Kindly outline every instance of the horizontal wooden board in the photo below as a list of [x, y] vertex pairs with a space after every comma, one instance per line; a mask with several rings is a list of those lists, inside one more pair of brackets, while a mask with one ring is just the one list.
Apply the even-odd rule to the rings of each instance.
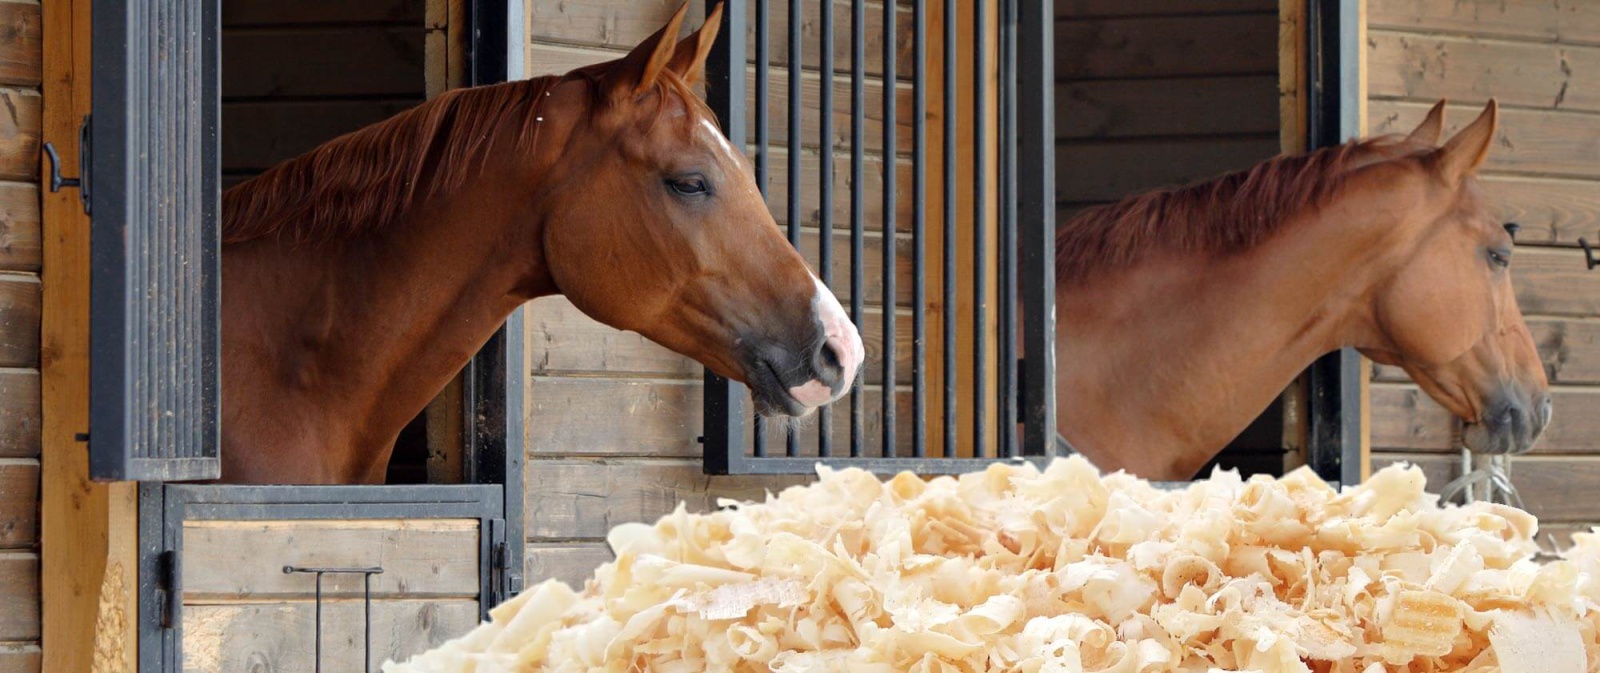
[[1084, 20], [1058, 20], [1055, 27], [1055, 76], [1060, 79], [1107, 79], [1251, 74], [1276, 76], [1278, 57], [1278, 19], [1276, 11], [1260, 13], [1222, 16], [1174, 17], [1167, 16]]
[[36, 370], [0, 369], [0, 458], [33, 458], [40, 456], [41, 408], [40, 376]]
[[526, 545], [524, 549], [526, 586], [532, 586], [541, 582], [552, 579], [564, 582], [574, 589], [581, 590], [599, 566], [615, 558], [608, 545], [601, 542], [543, 543], [533, 542]]
[[221, 19], [223, 27], [254, 26], [291, 26], [303, 24], [372, 23], [383, 22], [423, 24], [427, 0], [228, 0], [221, 5]]
[[[1550, 382], [1554, 384], [1577, 385], [1600, 385], [1600, 321], [1532, 318], [1525, 320], [1540, 352]], [[1388, 382], [1403, 382], [1411, 380], [1400, 367], [1375, 365], [1374, 380]]]
[[1600, 273], [1586, 271], [1582, 252], [1578, 250], [1530, 247], [1517, 250], [1512, 266], [1513, 285], [1517, 295], [1519, 306], [1524, 315], [1592, 317], [1600, 314]]
[[764, 500], [767, 490], [775, 492], [789, 485], [809, 482], [811, 478], [800, 476], [712, 476], [704, 474], [698, 460], [666, 459], [535, 459], [527, 461], [525, 476], [526, 535], [531, 539], [602, 539], [613, 526], [626, 522], [654, 522], [683, 502], [692, 513], [713, 510], [718, 498]]
[[[285, 574], [284, 566], [384, 567], [385, 572], [372, 578], [373, 595], [387, 597], [476, 597], [479, 592], [479, 523], [475, 520], [391, 520], [265, 521], [191, 521], [184, 524], [185, 601], [191, 602], [222, 598], [263, 599], [305, 598], [314, 595], [314, 577], [306, 574]], [[361, 597], [362, 577], [355, 575], [324, 576], [324, 597]]]
[[23, 641], [38, 640], [41, 632], [39, 586], [40, 581], [38, 556], [32, 553], [14, 552], [0, 552], [0, 605], [5, 607], [0, 610], [0, 641]]
[[[234, 673], [242, 671], [270, 671], [274, 673], [311, 673], [315, 670], [340, 671], [362, 671], [365, 652], [362, 606], [360, 601], [340, 601], [323, 604], [323, 665], [318, 669], [315, 660], [315, 607], [310, 601], [286, 603], [219, 605], [186, 605], [183, 609], [183, 673]], [[373, 602], [371, 620], [372, 671], [388, 659], [403, 660], [467, 633], [478, 623], [479, 611], [477, 601], [386, 601]]]
[[32, 90], [3, 88], [0, 92], [0, 103], [6, 108], [0, 114], [0, 179], [9, 180], [34, 181], [39, 179], [42, 115], [42, 97]]
[[1185, 0], [1177, 4], [1170, 0], [1054, 0], [1055, 17], [1072, 19], [1096, 17], [1153, 16], [1178, 14], [1195, 15], [1220, 13], [1259, 12], [1276, 11], [1278, 6], [1276, 0]]
[[40, 327], [42, 300], [42, 287], [37, 277], [30, 274], [0, 273], [0, 367], [14, 368], [25, 367], [37, 367], [39, 361]]
[[[1595, 484], [1600, 484], [1600, 459], [1593, 457], [1543, 457], [1513, 460], [1511, 477], [1529, 511], [1543, 522], [1586, 521], [1600, 520], [1600, 499], [1593, 496]], [[1438, 493], [1447, 482], [1461, 475], [1460, 457], [1455, 455], [1375, 453], [1372, 458], [1373, 469], [1377, 469], [1402, 460], [1417, 465], [1427, 475], [1429, 492]]]
[[[617, 330], [587, 317], [562, 296], [539, 299], [525, 309], [528, 348], [532, 374], [548, 376], [579, 375], [642, 376], [654, 378], [699, 379], [705, 368], [696, 361], [667, 349], [634, 332]], [[883, 328], [881, 307], [868, 307], [863, 323], [862, 336], [868, 355], [862, 369], [865, 382], [870, 385], [882, 382]], [[896, 323], [896, 378], [903, 385], [911, 382], [912, 316], [902, 311]]]
[[1476, 36], [1580, 44], [1600, 45], [1600, 3], [1557, 0], [1373, 0], [1365, 5], [1369, 29], [1388, 29], [1427, 33], [1439, 32]]
[[1058, 138], [1109, 138], [1277, 133], [1279, 125], [1277, 76], [1251, 76], [1237, 77], [1087, 81], [1057, 83], [1055, 97]]
[[356, 28], [298, 29], [290, 31], [224, 31], [222, 46], [223, 90], [224, 100], [243, 97], [366, 96], [416, 95], [424, 90], [424, 33], [421, 24], [413, 28]]
[[221, 135], [221, 158], [223, 170], [232, 172], [264, 170], [288, 159], [298, 156], [335, 137], [381, 121], [423, 102], [419, 91], [415, 98], [372, 100], [239, 102], [222, 104], [222, 127], [230, 131]]
[[[1413, 384], [1378, 383], [1371, 386], [1371, 445], [1377, 450], [1430, 451], [1448, 452], [1458, 450], [1451, 443], [1452, 415]], [[1557, 388], [1552, 395], [1554, 414], [1551, 424], [1532, 453], [1537, 454], [1600, 454], [1600, 388]]]
[[[696, 440], [703, 433], [703, 385], [693, 380], [645, 380], [622, 378], [577, 378], [535, 377], [528, 382], [527, 450], [531, 456], [615, 456], [699, 458], [705, 448]], [[882, 439], [881, 391], [869, 389], [864, 392], [864, 450], [870, 455], [881, 453]], [[912, 397], [907, 387], [897, 390], [897, 444], [909, 447]], [[833, 446], [846, 451], [849, 437], [848, 399], [833, 404]], [[803, 455], [816, 455], [818, 422], [814, 416], [805, 421], [799, 433]], [[780, 429], [768, 434], [773, 448], [782, 445]], [[750, 445], [753, 422], [746, 422], [745, 446]]]
[[1575, 533], [1591, 533], [1595, 527], [1600, 526], [1600, 516], [1596, 520], [1583, 522], [1540, 524], [1537, 537], [1541, 545], [1549, 545], [1546, 534], [1553, 536], [1556, 541], [1556, 549], [1564, 550], [1571, 547], [1571, 536]]
[[39, 673], [42, 669], [42, 652], [37, 643], [6, 643], [0, 645], [0, 673]]
[[1431, 104], [1444, 97], [1455, 103], [1481, 105], [1491, 96], [1503, 105], [1551, 109], [1600, 111], [1600, 48], [1504, 42], [1421, 35], [1372, 30], [1368, 39], [1368, 92], [1371, 97], [1411, 99]]
[[[881, 153], [885, 150], [883, 117], [884, 109], [884, 89], [882, 80], [874, 78], [863, 82], [863, 147], [866, 152]], [[774, 69], [769, 79], [768, 120], [770, 145], [788, 146], [789, 79], [787, 70]], [[801, 78], [802, 125], [800, 147], [821, 148], [821, 75], [806, 71]], [[847, 152], [851, 149], [853, 103], [850, 78], [841, 76], [833, 79], [833, 147], [839, 152]], [[914, 89], [902, 84], [896, 91], [896, 154], [910, 156], [914, 140]], [[756, 141], [757, 89], [753, 70], [747, 73], [748, 100], [746, 104], [747, 140], [752, 146]]]
[[40, 472], [38, 461], [26, 459], [0, 459], [0, 549], [25, 549], [34, 547], [38, 540], [38, 527]]
[[[1600, 179], [1600, 115], [1516, 109], [1507, 109], [1500, 112], [1497, 136], [1483, 170], [1498, 173], [1531, 174]], [[1370, 101], [1369, 106], [1369, 127], [1373, 133], [1407, 133], [1426, 116], [1431, 103], [1387, 101]], [[1483, 107], [1450, 105], [1446, 113], [1446, 134], [1453, 134], [1476, 118]], [[1600, 59], [1594, 66], [1600, 70]]]
[[1519, 244], [1554, 244], [1575, 245], [1580, 237], [1593, 244], [1600, 240], [1600, 180], [1581, 180], [1503, 175], [1487, 175], [1481, 181], [1490, 205], [1498, 221], [1519, 223], [1523, 226], [1517, 238]]
[[40, 4], [36, 2], [0, 2], [0, 85], [39, 86], [42, 78], [43, 36]]
[[1089, 142], [1058, 144], [1056, 164], [1056, 198], [1072, 202], [1115, 200], [1154, 189], [1175, 186], [1248, 168], [1279, 153], [1279, 141], [1274, 133], [1270, 136], [1207, 139], [1188, 142], [1173, 142], [1162, 140], [1142, 140], [1119, 142]]
[[42, 254], [40, 205], [41, 194], [38, 185], [11, 183], [0, 183], [0, 271], [23, 271], [36, 272], [41, 268]]
[[[863, 161], [863, 225], [867, 231], [881, 231], [884, 227], [884, 185], [883, 162], [880, 157], [868, 155]], [[812, 152], [803, 152], [801, 156], [800, 212], [802, 226], [817, 227], [821, 225], [822, 197], [818, 186], [821, 162], [820, 157]], [[779, 225], [788, 224], [788, 153], [785, 148], [774, 147], [769, 152], [768, 201], [769, 210]], [[896, 196], [894, 229], [899, 232], [911, 232], [914, 227], [913, 163], [903, 159], [896, 164]], [[851, 221], [850, 182], [850, 158], [842, 152], [835, 156], [834, 167], [833, 222], [835, 227], [847, 227]], [[939, 176], [937, 167], [928, 167], [928, 193], [935, 193]], [[926, 226], [935, 227], [937, 223], [929, 221]], [[746, 154], [753, 158], [753, 149]]]

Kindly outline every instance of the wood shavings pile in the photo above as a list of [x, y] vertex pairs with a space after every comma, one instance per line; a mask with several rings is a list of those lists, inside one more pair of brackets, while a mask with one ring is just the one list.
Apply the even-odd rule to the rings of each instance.
[[403, 664], [385, 663], [385, 673], [581, 671], [892, 672], [1150, 673], [1160, 671], [1586, 673], [1600, 667], [1600, 531], [1577, 535], [1567, 561], [1534, 562], [1536, 519], [1522, 511], [1492, 503], [1439, 507], [1417, 467], [1394, 465], [1340, 494], [1304, 468], [1278, 480], [1219, 471], [1181, 491], [1165, 491], [1123, 473], [1103, 476], [1077, 456], [1040, 470], [1030, 465], [993, 465], [984, 472], [927, 480], [903, 473], [885, 482], [863, 471], [819, 469], [818, 483], [788, 489], [760, 504], [723, 502], [724, 510], [702, 515], [680, 509], [656, 523], [619, 525], [608, 537], [618, 559], [599, 568], [580, 593], [559, 582], [546, 581], [493, 610], [491, 622]]

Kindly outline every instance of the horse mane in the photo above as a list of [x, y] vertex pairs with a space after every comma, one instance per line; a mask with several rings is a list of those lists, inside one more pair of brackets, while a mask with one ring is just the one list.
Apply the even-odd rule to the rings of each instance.
[[1280, 155], [1247, 169], [1186, 186], [1140, 194], [1115, 203], [1089, 207], [1056, 229], [1056, 274], [1058, 283], [1083, 281], [1091, 274], [1126, 268], [1153, 251], [1224, 255], [1254, 248], [1303, 210], [1323, 206], [1342, 186], [1346, 177], [1372, 147], [1396, 144], [1392, 137], [1377, 137], [1294, 155]]

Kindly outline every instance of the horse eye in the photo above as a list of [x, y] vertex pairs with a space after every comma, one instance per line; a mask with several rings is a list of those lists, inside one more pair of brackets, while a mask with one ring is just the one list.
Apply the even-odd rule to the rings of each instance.
[[1491, 250], [1490, 249], [1489, 254], [1490, 261], [1495, 265], [1504, 268], [1509, 266], [1509, 256], [1499, 251]]
[[678, 194], [688, 196], [703, 194], [707, 192], [707, 188], [704, 180], [700, 178], [696, 177], [694, 178], [671, 179], [667, 180], [668, 187]]

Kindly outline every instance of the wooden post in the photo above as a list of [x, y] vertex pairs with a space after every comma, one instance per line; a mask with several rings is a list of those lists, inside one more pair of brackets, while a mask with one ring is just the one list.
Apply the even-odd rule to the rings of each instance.
[[[41, 347], [42, 414], [41, 524], [44, 669], [53, 673], [120, 673], [134, 671], [137, 651], [137, 504], [135, 483], [95, 483], [88, 479], [88, 451], [74, 436], [88, 429], [89, 261], [89, 222], [75, 189], [53, 193], [43, 189], [43, 305]], [[90, 109], [90, 0], [54, 0], [43, 4], [44, 67], [43, 90], [44, 139], [57, 146], [64, 175], [82, 175], [78, 160], [78, 126]]]
[[[461, 0], [427, 0], [425, 19], [425, 97], [431, 99], [449, 90], [463, 86], [466, 76], [465, 3]], [[459, 372], [426, 408], [427, 483], [462, 483], [465, 478], [464, 447], [465, 443], [464, 376]]]

